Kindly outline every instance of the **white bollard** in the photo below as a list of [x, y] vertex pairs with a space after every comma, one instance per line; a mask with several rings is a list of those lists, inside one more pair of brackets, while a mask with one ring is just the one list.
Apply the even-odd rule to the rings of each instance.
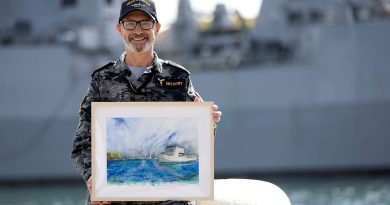
[[215, 180], [214, 187], [214, 200], [210, 201], [198, 201], [196, 205], [291, 205], [290, 201], [284, 191], [277, 186], [271, 183], [263, 181], [258, 180], [240, 179], [219, 179]]

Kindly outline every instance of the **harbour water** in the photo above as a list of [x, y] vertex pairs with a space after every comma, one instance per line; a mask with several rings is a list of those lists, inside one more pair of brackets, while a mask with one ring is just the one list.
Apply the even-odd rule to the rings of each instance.
[[[290, 199], [292, 205], [390, 205], [390, 175], [373, 176], [371, 175], [363, 176], [331, 175], [333, 176], [311, 177], [302, 176], [298, 177], [281, 177], [277, 176], [263, 180], [269, 181], [279, 186], [286, 192]], [[31, 186], [24, 186], [20, 187], [14, 186], [10, 187], [0, 186], [0, 205], [81, 205], [85, 203], [86, 190], [83, 184], [72, 184], [70, 185]]]
[[115, 184], [128, 184], [147, 185], [170, 184], [195, 184], [199, 182], [199, 168], [198, 161], [189, 162], [183, 163], [161, 163], [156, 159], [137, 159], [135, 160], [109, 160], [107, 164], [108, 178], [108, 183]]
[[359, 176], [347, 174], [341, 175], [328, 175], [317, 177], [293, 177], [275, 179], [274, 183], [277, 184], [286, 192], [290, 199], [292, 205], [390, 205], [390, 175], [383, 176], [373, 175], [359, 175]]

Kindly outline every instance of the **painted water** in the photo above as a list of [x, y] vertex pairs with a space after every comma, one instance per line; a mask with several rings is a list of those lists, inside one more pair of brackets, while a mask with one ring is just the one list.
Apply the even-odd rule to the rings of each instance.
[[170, 184], [174, 185], [183, 184], [198, 184], [199, 180], [199, 165], [198, 161], [189, 162], [183, 163], [160, 163], [158, 159], [135, 159], [131, 160], [107, 160], [107, 181], [109, 184], [124, 185], [166, 185]]

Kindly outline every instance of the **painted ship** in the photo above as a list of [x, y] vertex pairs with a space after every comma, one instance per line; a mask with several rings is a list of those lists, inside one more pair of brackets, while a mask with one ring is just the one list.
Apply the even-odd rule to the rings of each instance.
[[176, 146], [170, 146], [169, 148], [168, 146], [165, 152], [165, 153], [159, 155], [158, 159], [160, 163], [180, 163], [196, 161], [198, 157], [187, 155], [186, 156], [184, 148], [183, 148]]

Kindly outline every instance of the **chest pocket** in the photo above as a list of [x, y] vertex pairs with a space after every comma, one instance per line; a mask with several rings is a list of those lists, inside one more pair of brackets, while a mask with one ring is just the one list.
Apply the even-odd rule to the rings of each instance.
[[130, 92], [127, 84], [119, 81], [119, 82], [115, 80], [103, 80], [101, 83], [100, 91], [100, 95], [102, 99], [102, 101], [107, 102], [121, 102], [130, 101]]

